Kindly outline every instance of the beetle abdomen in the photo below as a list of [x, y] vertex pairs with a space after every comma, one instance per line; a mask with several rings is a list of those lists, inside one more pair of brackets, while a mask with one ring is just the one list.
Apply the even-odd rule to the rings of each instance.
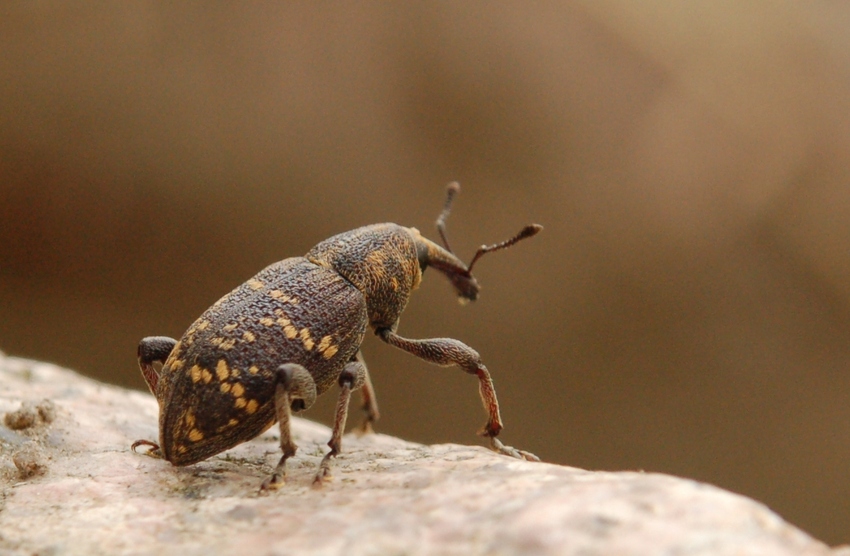
[[274, 423], [275, 370], [283, 363], [299, 363], [311, 373], [319, 395], [334, 383], [342, 368], [355, 354], [363, 338], [367, 321], [365, 298], [354, 286], [334, 271], [320, 267], [303, 258], [291, 258], [271, 265], [218, 301], [190, 327], [172, 351], [162, 370], [158, 397], [161, 401], [160, 430], [161, 448], [166, 459], [177, 465], [194, 463], [257, 436]]

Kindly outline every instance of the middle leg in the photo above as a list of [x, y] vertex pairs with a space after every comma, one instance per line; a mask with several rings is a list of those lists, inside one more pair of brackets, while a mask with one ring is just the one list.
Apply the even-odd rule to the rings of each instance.
[[338, 381], [340, 388], [340, 394], [337, 402], [332, 436], [328, 444], [330, 451], [323, 457], [318, 471], [314, 479], [314, 486], [321, 486], [324, 481], [331, 479], [330, 466], [330, 459], [341, 452], [341, 439], [345, 429], [350, 400], [351, 392], [360, 388], [365, 384], [368, 376], [366, 368], [362, 361], [362, 357], [348, 363], [340, 374]]
[[366, 415], [358, 430], [360, 434], [364, 434], [373, 432], [373, 425], [380, 417], [378, 406], [375, 393], [367, 367], [361, 351], [359, 349], [356, 355], [356, 361], [362, 366], [364, 378], [361, 390], [362, 403], [361, 408]]
[[277, 382], [275, 394], [275, 400], [276, 414], [280, 431], [280, 443], [282, 455], [272, 475], [263, 482], [260, 491], [279, 489], [285, 482], [285, 464], [287, 459], [295, 454], [298, 447], [292, 439], [290, 423], [292, 410], [300, 411], [309, 408], [315, 401], [317, 396], [315, 383], [311, 375], [303, 366], [291, 362], [280, 366], [277, 371], [276, 378]]

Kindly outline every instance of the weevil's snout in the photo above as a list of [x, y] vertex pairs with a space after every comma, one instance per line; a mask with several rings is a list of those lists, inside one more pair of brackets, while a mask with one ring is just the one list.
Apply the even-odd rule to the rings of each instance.
[[480, 288], [479, 284], [473, 275], [469, 273], [466, 274], [456, 273], [450, 275], [450, 280], [458, 295], [459, 301], [462, 305], [469, 301], [473, 301], [477, 300], [479, 294]]

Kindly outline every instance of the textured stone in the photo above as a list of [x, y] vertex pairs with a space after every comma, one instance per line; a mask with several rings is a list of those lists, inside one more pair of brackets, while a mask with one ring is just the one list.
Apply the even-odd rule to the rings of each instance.
[[279, 458], [274, 428], [259, 438], [186, 469], [129, 451], [133, 440], [157, 438], [157, 406], [151, 395], [101, 384], [51, 365], [0, 355], [0, 414], [18, 411], [23, 407], [50, 407], [52, 422], [42, 416], [35, 425], [16, 431], [0, 426], [0, 554], [16, 554], [272, 554], [536, 554], [827, 555], [848, 554], [847, 549], [833, 550], [787, 523], [763, 505], [712, 486], [660, 474], [628, 472], [593, 472], [556, 465], [524, 462], [496, 455], [482, 447], [450, 445], [425, 446], [378, 434], [344, 437], [343, 453], [334, 464], [335, 480], [316, 490], [310, 484], [330, 434], [326, 427], [298, 418], [292, 425], [300, 450], [290, 463], [287, 485], [270, 495], [257, 495], [258, 487]]

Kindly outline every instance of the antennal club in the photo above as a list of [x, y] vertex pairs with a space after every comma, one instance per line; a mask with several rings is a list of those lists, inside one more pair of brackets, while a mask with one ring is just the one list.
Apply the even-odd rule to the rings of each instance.
[[443, 244], [448, 252], [453, 253], [453, 252], [448, 243], [445, 229], [445, 222], [450, 213], [452, 203], [455, 196], [459, 191], [460, 187], [459, 183], [455, 181], [448, 184], [447, 189], [447, 195], [444, 207], [436, 222], [436, 227], [443, 243]]
[[543, 226], [536, 224], [529, 224], [523, 228], [520, 232], [511, 238], [502, 242], [488, 246], [482, 245], [477, 251], [467, 267], [467, 273], [471, 273], [473, 266], [479, 258], [488, 253], [504, 249], [510, 247], [520, 241], [534, 236], [542, 230]]

